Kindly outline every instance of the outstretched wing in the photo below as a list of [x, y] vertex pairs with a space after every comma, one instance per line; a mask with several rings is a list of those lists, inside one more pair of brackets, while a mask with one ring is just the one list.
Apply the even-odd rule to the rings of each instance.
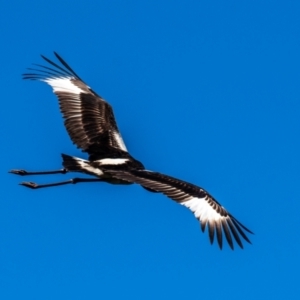
[[207, 192], [201, 188], [186, 182], [179, 180], [175, 178], [158, 173], [144, 170], [133, 170], [131, 171], [108, 171], [112, 176], [116, 178], [139, 184], [148, 189], [163, 193], [170, 198], [180, 204], [190, 209], [194, 214], [196, 218], [200, 221], [203, 233], [207, 226], [211, 244], [213, 243], [215, 234], [220, 248], [222, 249], [223, 230], [227, 241], [232, 250], [234, 248], [232, 235], [240, 247], [244, 248], [240, 236], [249, 243], [251, 243], [244, 232], [253, 233], [243, 225], [236, 219], [222, 206]]
[[43, 59], [48, 62], [50, 66], [36, 65], [40, 68], [27, 68], [34, 71], [33, 73], [27, 73], [23, 74], [23, 79], [39, 80], [45, 82], [51, 86], [59, 101], [61, 111], [65, 120], [64, 124], [74, 144], [75, 144], [84, 151], [90, 153], [91, 149], [96, 149], [97, 147], [108, 146], [116, 148], [126, 152], [127, 150], [119, 131], [115, 120], [112, 108], [102, 97], [98, 95], [87, 85], [80, 78], [58, 54], [54, 52], [55, 56], [60, 61], [61, 66], [42, 56]]

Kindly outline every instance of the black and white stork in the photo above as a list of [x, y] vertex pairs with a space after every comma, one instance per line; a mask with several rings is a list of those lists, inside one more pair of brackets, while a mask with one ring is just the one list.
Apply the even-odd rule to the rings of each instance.
[[207, 227], [210, 242], [213, 243], [215, 234], [220, 249], [222, 249], [223, 233], [232, 250], [234, 247], [233, 238], [242, 249], [243, 247], [241, 236], [246, 242], [251, 243], [245, 232], [253, 233], [243, 225], [235, 218], [206, 191], [202, 188], [184, 181], [159, 173], [145, 170], [144, 165], [129, 154], [116, 124], [112, 108], [104, 99], [90, 88], [57, 53], [54, 53], [61, 65], [50, 60], [42, 55], [42, 59], [49, 63], [49, 66], [35, 65], [39, 68], [28, 68], [34, 72], [22, 74], [24, 79], [37, 80], [42, 81], [51, 86], [59, 101], [60, 109], [63, 115], [66, 128], [71, 139], [83, 152], [87, 152], [89, 156], [88, 160], [62, 154], [63, 168], [55, 171], [33, 172], [18, 169], [14, 169], [9, 172], [21, 176], [27, 175], [64, 174], [68, 172], [81, 172], [97, 177], [95, 178], [75, 178], [60, 182], [39, 185], [33, 182], [21, 182], [23, 186], [34, 189], [84, 182], [106, 182], [114, 184], [130, 184], [135, 183], [140, 185], [149, 191], [162, 193], [178, 203], [190, 209], [200, 222], [202, 231]]

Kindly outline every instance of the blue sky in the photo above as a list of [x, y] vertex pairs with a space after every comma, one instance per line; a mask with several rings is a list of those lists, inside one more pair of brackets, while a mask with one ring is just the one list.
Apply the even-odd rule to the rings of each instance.
[[[295, 1], [30, 1], [11, 0], [0, 10], [2, 94], [1, 125], [1, 142], [0, 259], [0, 299], [197, 299], [295, 299], [299, 293], [299, 213], [300, 209], [299, 172], [300, 54], [300, 4]], [[245, 249], [232, 251], [226, 245], [221, 252], [216, 245], [210, 246], [207, 235], [201, 233], [198, 222], [188, 210], [161, 195], [149, 193], [138, 186], [117, 186], [93, 183], [33, 191], [17, 185], [24, 179], [7, 173], [9, 169], [48, 170], [62, 167], [60, 153], [85, 157], [71, 142], [63, 125], [56, 98], [45, 84], [21, 80], [21, 73], [33, 63], [41, 63], [40, 53], [53, 58], [52, 51], [57, 51], [89, 85], [112, 104], [123, 137], [132, 155], [144, 163], [147, 168], [186, 180], [205, 188], [237, 218], [256, 233], [251, 238], [253, 245], [245, 245]], [[57, 181], [77, 176], [69, 174], [27, 178], [40, 183]]]

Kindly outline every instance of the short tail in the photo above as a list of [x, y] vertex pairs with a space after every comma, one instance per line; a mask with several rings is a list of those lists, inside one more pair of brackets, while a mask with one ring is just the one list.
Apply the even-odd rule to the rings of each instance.
[[61, 154], [63, 159], [63, 164], [64, 168], [65, 168], [69, 171], [73, 171], [78, 172], [82, 171], [82, 167], [86, 164], [89, 162], [88, 161], [75, 157], [64, 154]]

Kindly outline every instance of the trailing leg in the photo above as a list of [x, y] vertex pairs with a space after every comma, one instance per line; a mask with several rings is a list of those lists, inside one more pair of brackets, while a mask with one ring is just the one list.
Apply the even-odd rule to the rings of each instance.
[[23, 176], [28, 175], [41, 175], [58, 174], [65, 174], [69, 171], [65, 168], [63, 168], [59, 170], [48, 171], [32, 172], [25, 171], [27, 170], [19, 169], [13, 169], [8, 172], [10, 173]]
[[74, 178], [68, 180], [54, 183], [46, 184], [39, 184], [32, 182], [23, 182], [19, 184], [22, 185], [26, 187], [34, 189], [50, 187], [69, 184], [74, 184], [84, 182], [98, 182], [103, 181], [102, 179], [84, 178]]

